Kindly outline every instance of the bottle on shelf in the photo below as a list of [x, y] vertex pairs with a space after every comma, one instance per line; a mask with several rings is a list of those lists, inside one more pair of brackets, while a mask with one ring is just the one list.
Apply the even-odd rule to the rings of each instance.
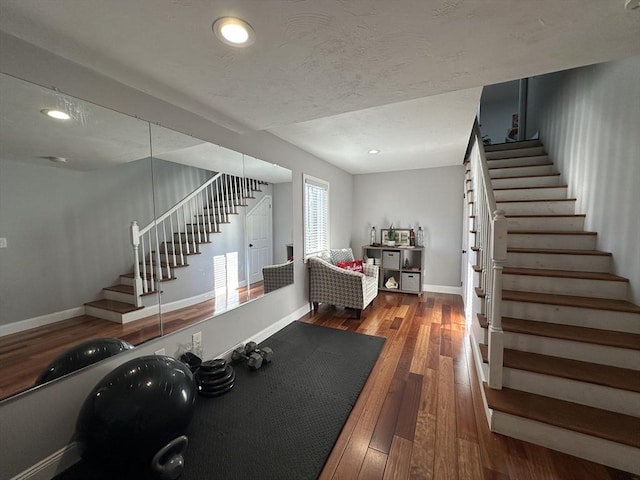
[[373, 226], [370, 233], [370, 245], [372, 245], [376, 244], [377, 237], [376, 230], [375, 226]]
[[410, 246], [415, 246], [416, 244], [415, 232], [414, 229], [410, 229]]
[[417, 234], [416, 245], [422, 247], [424, 246], [424, 232], [422, 228], [423, 227], [419, 227]]

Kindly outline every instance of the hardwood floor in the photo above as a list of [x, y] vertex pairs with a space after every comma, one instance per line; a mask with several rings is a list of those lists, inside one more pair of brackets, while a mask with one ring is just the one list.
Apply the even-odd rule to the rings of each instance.
[[356, 320], [353, 311], [321, 305], [319, 313], [306, 315], [302, 320], [310, 323], [386, 337], [387, 342], [333, 449], [321, 475], [320, 480], [355, 479], [419, 479], [580, 480], [629, 480], [638, 478], [630, 474], [531, 444], [490, 432], [487, 425], [465, 322], [461, 296], [427, 293], [422, 296], [380, 292], [373, 306], [365, 310], [362, 321]]
[[38, 376], [55, 357], [77, 344], [95, 338], [110, 337], [123, 339], [135, 346], [164, 334], [168, 334], [211, 317], [248, 301], [264, 295], [263, 282], [257, 282], [249, 288], [241, 288], [224, 296], [167, 313], [162, 313], [162, 327], [157, 314], [128, 323], [124, 325], [84, 315], [48, 325], [5, 336], [0, 337], [0, 401], [32, 387]]

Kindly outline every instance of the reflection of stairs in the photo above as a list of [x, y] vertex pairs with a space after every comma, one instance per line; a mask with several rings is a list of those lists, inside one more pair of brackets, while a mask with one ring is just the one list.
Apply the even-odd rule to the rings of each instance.
[[[201, 193], [206, 200], [202, 202], [201, 208], [192, 211], [193, 223], [186, 223], [180, 232], [175, 232], [164, 241], [160, 242], [159, 252], [154, 248], [143, 257], [140, 262], [141, 277], [150, 283], [158, 284], [158, 267], [162, 268], [162, 277], [159, 283], [175, 280], [179, 269], [189, 267], [188, 257], [201, 254], [199, 245], [211, 243], [214, 234], [221, 232], [220, 225], [231, 223], [231, 215], [238, 215], [238, 207], [248, 207], [247, 200], [255, 198], [254, 194], [261, 191], [260, 187], [264, 182], [236, 177], [227, 176], [229, 180], [224, 180], [226, 189], [228, 184], [229, 191], [225, 190], [224, 196], [215, 192], [209, 196]], [[120, 323], [125, 323], [141, 316], [129, 317], [135, 312], [144, 308], [144, 306], [137, 306], [135, 291], [135, 277], [133, 272], [121, 275], [118, 284], [103, 289], [103, 299], [85, 303], [85, 314]], [[157, 289], [141, 294], [141, 297], [154, 296], [158, 293]], [[167, 264], [171, 273], [170, 277], [166, 275]]]
[[[502, 315], [504, 358], [503, 390], [484, 389], [488, 405], [492, 412], [492, 427], [494, 431], [640, 474], [640, 307], [628, 301], [629, 281], [612, 273], [612, 254], [596, 250], [597, 233], [584, 231], [584, 215], [575, 214], [575, 199], [567, 198], [567, 186], [563, 184], [539, 141], [529, 141], [485, 147], [497, 207], [505, 211], [508, 226], [507, 259], [503, 272]], [[486, 370], [488, 326], [484, 315], [477, 315], [484, 336], [480, 347]]]

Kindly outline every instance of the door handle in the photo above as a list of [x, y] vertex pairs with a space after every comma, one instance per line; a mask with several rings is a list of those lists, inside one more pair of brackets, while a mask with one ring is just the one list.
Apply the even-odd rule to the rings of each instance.
[[250, 242], [249, 247], [253, 247], [253, 243], [252, 245]]

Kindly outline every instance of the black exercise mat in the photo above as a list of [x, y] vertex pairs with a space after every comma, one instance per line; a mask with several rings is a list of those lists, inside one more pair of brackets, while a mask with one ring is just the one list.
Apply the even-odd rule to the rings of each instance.
[[[361, 390], [383, 347], [385, 339], [342, 330], [333, 329], [300, 322], [294, 322], [260, 344], [274, 349], [274, 360], [257, 371], [250, 371], [242, 364], [234, 365], [236, 373], [235, 387], [228, 393], [216, 398], [199, 397], [189, 431], [189, 445], [185, 457], [185, 468], [180, 480], [227, 480], [253, 478], [269, 479], [312, 479], [317, 478]], [[91, 478], [97, 480], [113, 478], [85, 462], [80, 462], [55, 478], [59, 480], [75, 480]]]

